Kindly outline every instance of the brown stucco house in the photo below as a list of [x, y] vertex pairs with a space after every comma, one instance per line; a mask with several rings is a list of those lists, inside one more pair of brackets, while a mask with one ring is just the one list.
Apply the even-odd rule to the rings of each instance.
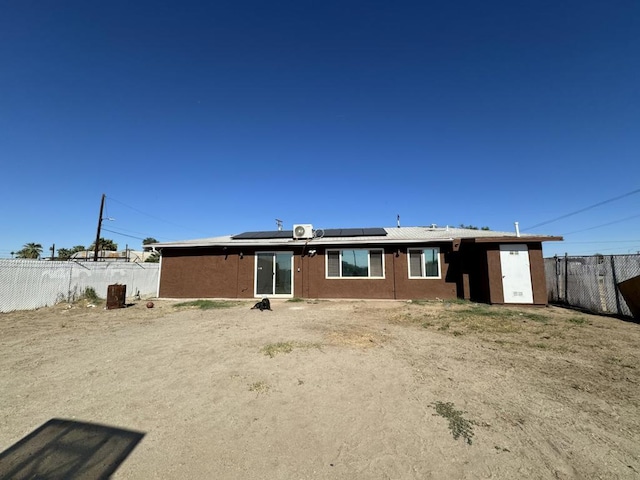
[[394, 299], [451, 299], [460, 298], [492, 304], [520, 304], [547, 305], [547, 297], [542, 249], [542, 241], [562, 241], [561, 237], [433, 226], [421, 227], [314, 229], [312, 225], [300, 224], [289, 230], [247, 232], [235, 235], [167, 243], [157, 243], [152, 246], [161, 253], [160, 277], [157, 297], [162, 298], [315, 298]]

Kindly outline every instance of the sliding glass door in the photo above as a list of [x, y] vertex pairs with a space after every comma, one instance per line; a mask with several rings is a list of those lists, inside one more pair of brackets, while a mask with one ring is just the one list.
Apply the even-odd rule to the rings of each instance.
[[256, 252], [255, 291], [255, 297], [268, 296], [279, 296], [288, 297], [292, 296], [293, 274], [293, 256], [292, 252]]

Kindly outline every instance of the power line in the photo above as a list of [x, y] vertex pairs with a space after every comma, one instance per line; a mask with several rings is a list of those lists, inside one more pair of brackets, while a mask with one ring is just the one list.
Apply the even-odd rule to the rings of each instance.
[[603, 205], [635, 194], [640, 192], [640, 188], [635, 190], [613, 198], [605, 200], [595, 204], [561, 216], [540, 223], [529, 227], [523, 228], [523, 230], [531, 230], [538, 227], [578, 214]]
[[[575, 256], [584, 254], [595, 251], [599, 253], [615, 250], [620, 250], [620, 247], [611, 247], [602, 249], [598, 248], [580, 249], [572, 251], [572, 253], [568, 256]], [[628, 249], [627, 253], [619, 253], [618, 255], [634, 254], [631, 251], [635, 252], [640, 251], [640, 246], [636, 246]]]
[[115, 231], [107, 229], [103, 227], [102, 230], [105, 231], [123, 236], [140, 240], [144, 240], [143, 238], [130, 235]]
[[631, 243], [640, 242], [640, 239], [632, 239], [630, 240], [611, 240], [589, 241], [580, 241], [566, 242], [562, 242], [563, 246], [565, 244], [597, 244], [620, 243]]
[[631, 216], [618, 220], [613, 221], [603, 224], [588, 228], [561, 234], [561, 236], [564, 236], [576, 233], [579, 233], [611, 225], [629, 220], [635, 218], [640, 217], [640, 214]]
[[204, 234], [204, 232], [201, 232], [166, 220], [150, 214], [142, 211], [136, 208], [126, 204], [118, 200], [108, 196], [107, 198], [128, 208], [141, 214], [154, 219], [171, 225], [182, 229], [191, 231], [196, 232], [200, 234]]
[[159, 238], [167, 240], [174, 240], [167, 237], [158, 237], [154, 235], [148, 234], [143, 232], [135, 231], [118, 226], [118, 229], [126, 232], [133, 233], [141, 235], [145, 235], [146, 237]]

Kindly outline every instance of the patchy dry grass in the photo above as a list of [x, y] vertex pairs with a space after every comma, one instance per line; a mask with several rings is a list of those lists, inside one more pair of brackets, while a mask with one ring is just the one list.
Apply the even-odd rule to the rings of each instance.
[[227, 308], [231, 308], [237, 306], [241, 304], [240, 302], [230, 301], [203, 300], [194, 300], [192, 301], [182, 302], [174, 305], [174, 307], [179, 308], [196, 308], [204, 310], [215, 309]]
[[305, 302], [305, 299], [298, 297], [294, 297], [292, 298], [287, 300], [287, 303], [300, 303]]
[[260, 394], [268, 393], [269, 392], [271, 388], [269, 384], [267, 382], [263, 381], [259, 381], [251, 384], [249, 384], [249, 391], [254, 392], [255, 392], [259, 395]]
[[317, 349], [321, 350], [321, 344], [317, 343], [307, 342], [301, 342], [290, 341], [286, 342], [280, 342], [268, 344], [264, 346], [260, 351], [271, 358], [272, 358], [279, 354], [286, 354], [290, 353], [295, 349], [309, 350], [310, 349]]
[[567, 316], [558, 315], [539, 307], [523, 307], [477, 304], [466, 301], [449, 302], [431, 301], [411, 301], [403, 308], [393, 312], [387, 318], [388, 322], [395, 325], [414, 326], [457, 337], [468, 335], [507, 348], [518, 348], [522, 347], [559, 352], [573, 351], [572, 339], [582, 327], [591, 324], [588, 314], [574, 314]]
[[387, 336], [381, 332], [369, 328], [361, 325], [342, 325], [333, 328], [326, 333], [327, 340], [331, 345], [340, 346], [346, 346], [356, 348], [368, 348], [376, 346], [386, 342]]

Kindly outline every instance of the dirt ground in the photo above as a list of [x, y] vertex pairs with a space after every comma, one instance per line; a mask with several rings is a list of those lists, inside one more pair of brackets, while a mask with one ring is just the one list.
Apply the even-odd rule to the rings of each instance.
[[[144, 437], [116, 467], [113, 479], [477, 479], [481, 478], [582, 479], [640, 478], [640, 324], [558, 308], [506, 308], [455, 302], [334, 301], [295, 302], [273, 299], [271, 311], [250, 310], [251, 302], [237, 302], [230, 308], [177, 307], [175, 301], [155, 300], [155, 308], [147, 309], [143, 300], [126, 308], [113, 310], [77, 304], [0, 315], [0, 452], [0, 478], [55, 478], [59, 475], [91, 478], [104, 460], [96, 446], [72, 469], [50, 460], [64, 435], [60, 434], [43, 447], [21, 446], [23, 457], [7, 455], [8, 449], [51, 419], [66, 419], [144, 433]], [[67, 445], [66, 449], [78, 455], [82, 445]]]

